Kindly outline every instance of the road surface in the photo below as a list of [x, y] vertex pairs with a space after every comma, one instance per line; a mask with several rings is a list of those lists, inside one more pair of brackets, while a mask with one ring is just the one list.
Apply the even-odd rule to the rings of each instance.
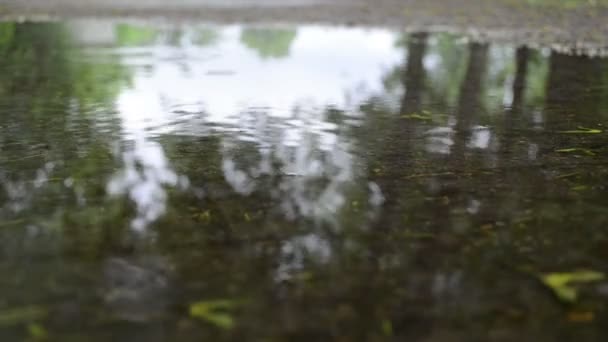
[[564, 9], [556, 6], [531, 5], [525, 0], [170, 0], [0, 0], [0, 17], [6, 20], [17, 18], [116, 17], [123, 17], [185, 21], [192, 20], [225, 23], [284, 23], [288, 24], [309, 23], [368, 26], [392, 26], [410, 30], [453, 31], [470, 35], [482, 40], [511, 40], [519, 44], [540, 45], [589, 53], [600, 52], [604, 54], [608, 51], [608, 5], [585, 5], [575, 8]]

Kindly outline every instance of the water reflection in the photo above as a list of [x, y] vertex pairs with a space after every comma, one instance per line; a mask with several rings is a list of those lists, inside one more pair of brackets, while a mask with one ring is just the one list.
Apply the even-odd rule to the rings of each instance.
[[256, 51], [261, 58], [276, 58], [287, 57], [289, 54], [290, 46], [296, 36], [296, 30], [266, 29], [255, 29], [246, 29], [241, 34], [241, 42], [246, 46]]
[[[127, 135], [140, 130], [147, 135], [170, 134], [205, 136], [219, 134], [221, 138], [222, 169], [226, 180], [235, 192], [245, 195], [267, 188], [288, 218], [306, 217], [335, 221], [334, 215], [347, 201], [343, 192], [356, 178], [354, 166], [357, 162], [352, 153], [352, 144], [346, 133], [362, 114], [355, 108], [367, 95], [381, 90], [381, 75], [385, 69], [397, 63], [399, 53], [393, 49], [394, 38], [390, 32], [340, 29], [331, 30], [315, 27], [300, 29], [298, 35], [293, 31], [230, 27], [214, 29], [214, 46], [198, 46], [194, 43], [200, 41], [200, 29], [180, 30], [181, 41], [169, 46], [164, 44], [166, 34], [157, 33], [159, 43], [137, 48], [136, 53], [124, 49], [120, 52], [126, 63], [134, 66], [132, 86], [121, 94], [117, 102], [120, 116]], [[330, 120], [333, 107], [354, 119], [340, 126]], [[269, 190], [267, 177], [281, 178]], [[113, 194], [125, 186], [114, 182], [110, 186]], [[266, 57], [284, 57], [282, 62], [270, 63]], [[250, 48], [260, 49], [258, 54], [251, 54]], [[140, 200], [138, 207], [150, 207]], [[164, 202], [158, 197], [153, 203]], [[334, 46], [330, 52], [324, 46]], [[292, 54], [286, 55], [290, 45]], [[147, 195], [131, 197], [151, 198]]]
[[[225, 135], [222, 140], [222, 167], [226, 180], [237, 193], [248, 195], [255, 191], [270, 191], [271, 197], [280, 203], [281, 209], [289, 218], [306, 217], [333, 220], [335, 213], [345, 204], [344, 188], [354, 181], [354, 160], [349, 143], [337, 135], [337, 126], [326, 122], [321, 118], [308, 117], [304, 113], [287, 120], [270, 117], [263, 113], [242, 113], [237, 127], [238, 136]], [[275, 178], [272, 189], [268, 189], [268, 178]]]
[[[116, 340], [232, 340], [250, 336], [273, 340], [465, 340], [510, 340], [538, 335], [538, 340], [552, 340], [578, 332], [570, 312], [593, 312], [585, 327], [593, 340], [604, 338], [605, 285], [581, 287], [579, 301], [565, 307], [536, 281], [539, 273], [586, 268], [604, 272], [608, 199], [605, 195], [608, 61], [527, 48], [475, 42], [446, 34], [403, 33], [386, 30], [315, 27], [265, 27], [123, 23], [104, 21], [76, 21], [67, 23], [0, 24], [0, 150], [0, 258], [0, 340], [22, 340], [41, 326], [54, 338], [62, 340], [92, 336], [104, 340], [109, 330]], [[230, 304], [220, 318], [191, 316], [190, 303], [217, 300]]]
[[170, 167], [161, 146], [157, 143], [139, 138], [135, 141], [133, 149], [122, 153], [123, 163], [122, 169], [109, 180], [107, 187], [108, 194], [114, 196], [128, 194], [129, 198], [137, 205], [137, 216], [132, 222], [132, 227], [138, 231], [142, 231], [149, 223], [153, 222], [164, 214], [167, 198], [164, 187], [169, 186], [186, 188], [188, 183], [187, 178], [178, 176]]

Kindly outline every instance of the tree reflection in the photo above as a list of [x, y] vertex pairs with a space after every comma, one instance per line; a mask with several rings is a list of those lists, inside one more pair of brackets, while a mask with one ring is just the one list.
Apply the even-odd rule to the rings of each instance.
[[[119, 219], [130, 209], [121, 201], [105, 202], [100, 194], [104, 193], [105, 179], [113, 170], [115, 163], [111, 150], [113, 142], [117, 140], [119, 124], [111, 113], [114, 99], [125, 81], [126, 69], [113, 59], [93, 64], [85, 61], [78, 51], [74, 50], [70, 36], [64, 25], [56, 23], [1, 23], [0, 29], [3, 33], [0, 43], [1, 64], [0, 97], [2, 164], [0, 168], [1, 193], [0, 200], [0, 217], [11, 229], [1, 231], [0, 250], [3, 256], [1, 289], [3, 298], [10, 299], [2, 303], [3, 308], [18, 308], [34, 306], [47, 317], [54, 313], [59, 327], [77, 317], [79, 310], [86, 310], [83, 303], [95, 303], [98, 298], [93, 290], [83, 294], [76, 303], [72, 300], [83, 286], [94, 287], [98, 279], [82, 279], [85, 274], [100, 276], [100, 257], [111, 253], [120, 246], [124, 226]], [[17, 334], [8, 339], [23, 339], [21, 328]], [[69, 304], [74, 310], [54, 312]], [[67, 261], [72, 256], [76, 262]]]
[[606, 67], [606, 60], [581, 56], [573, 56], [552, 52], [550, 57], [548, 77], [546, 85], [546, 107], [551, 115], [547, 119], [547, 124], [553, 129], [572, 129], [572, 120], [581, 126], [597, 126], [597, 116], [605, 116], [606, 101], [605, 97]]
[[256, 51], [261, 58], [283, 58], [288, 56], [290, 47], [296, 36], [296, 30], [271, 29], [251, 28], [247, 28], [241, 34], [241, 40], [245, 46]]
[[[20, 200], [14, 197], [7, 198], [9, 202], [25, 201], [20, 206], [22, 213], [16, 212], [9, 214], [26, 217], [33, 224], [47, 226], [52, 222], [35, 222], [36, 213], [52, 213], [51, 201], [57, 200], [68, 206], [77, 206], [96, 196], [104, 188], [103, 179], [96, 175], [111, 172], [113, 160], [110, 150], [112, 141], [116, 140], [118, 124], [114, 117], [106, 114], [125, 79], [125, 69], [116, 62], [93, 64], [75, 60], [68, 33], [61, 24], [4, 24], [13, 26], [11, 39], [5, 41], [2, 47], [5, 75], [0, 83], [1, 105], [5, 127], [2, 137], [4, 149], [4, 186], [20, 190], [7, 192], [20, 196]], [[37, 173], [41, 182], [31, 183]]]
[[456, 115], [456, 136], [454, 150], [453, 154], [461, 160], [464, 156], [464, 149], [466, 144], [471, 137], [473, 132], [473, 127], [476, 123], [477, 116], [479, 112], [483, 111], [482, 103], [482, 99], [484, 95], [484, 80], [488, 63], [488, 45], [479, 43], [471, 43], [469, 46], [469, 54], [467, 68], [463, 82], [460, 88], [458, 107]]

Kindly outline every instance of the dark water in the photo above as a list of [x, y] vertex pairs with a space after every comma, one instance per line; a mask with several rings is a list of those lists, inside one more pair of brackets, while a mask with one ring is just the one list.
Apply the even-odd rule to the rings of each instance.
[[318, 27], [256, 27], [75, 21], [64, 23], [0, 23], [0, 341], [119, 341], [606, 341], [608, 335], [608, 226], [608, 60], [505, 45], [476, 43], [451, 35]]

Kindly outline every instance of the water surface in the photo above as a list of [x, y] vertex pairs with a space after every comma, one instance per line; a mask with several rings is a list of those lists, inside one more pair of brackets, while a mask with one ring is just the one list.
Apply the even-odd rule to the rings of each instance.
[[[357, 28], [309, 26], [227, 26], [82, 20], [52, 23], [0, 23], [0, 340], [48, 339], [59, 341], [258, 341], [514, 341], [606, 340], [608, 282], [600, 278], [608, 271], [608, 162], [608, 59], [565, 55], [551, 50], [475, 42], [459, 36]], [[594, 274], [577, 283], [548, 287], [547, 274]]]

